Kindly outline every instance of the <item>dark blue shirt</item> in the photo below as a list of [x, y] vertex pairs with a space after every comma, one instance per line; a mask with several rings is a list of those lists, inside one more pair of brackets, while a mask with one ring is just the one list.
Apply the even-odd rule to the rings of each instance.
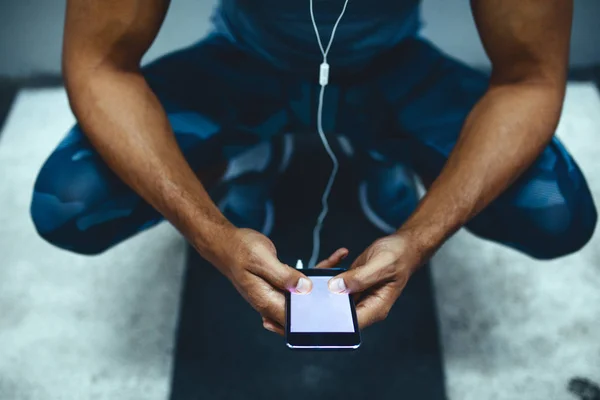
[[[319, 65], [322, 59], [310, 17], [310, 0], [221, 0], [213, 17], [213, 21], [218, 32], [224, 34], [242, 47], [285, 69], [303, 69]], [[331, 66], [360, 67], [378, 54], [392, 47], [407, 37], [416, 35], [420, 27], [419, 0], [350, 0], [346, 12], [338, 28], [328, 59]], [[344, 0], [314, 0], [314, 12], [324, 47], [326, 47], [333, 27], [343, 7]]]

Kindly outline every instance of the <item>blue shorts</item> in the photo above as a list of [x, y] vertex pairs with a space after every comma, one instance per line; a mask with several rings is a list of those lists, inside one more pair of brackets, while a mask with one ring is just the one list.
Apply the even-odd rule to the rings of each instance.
[[[314, 134], [318, 84], [317, 71], [311, 76], [279, 70], [261, 59], [238, 48], [224, 37], [212, 35], [192, 47], [170, 54], [144, 68], [145, 77], [165, 108], [179, 144], [190, 165], [197, 170], [222, 162], [252, 146], [286, 132]], [[467, 115], [487, 89], [489, 77], [450, 58], [422, 39], [414, 38], [405, 41], [386, 53], [379, 56], [364, 70], [349, 72], [332, 69], [331, 84], [326, 91], [324, 125], [326, 131], [344, 134], [359, 148], [379, 152], [389, 160], [410, 164], [417, 174], [430, 181], [438, 175], [455, 144]], [[159, 222], [162, 217], [110, 171], [79, 128], [75, 126], [53, 152], [41, 170], [34, 189], [31, 212], [35, 225], [42, 237], [60, 247], [84, 254], [97, 253]], [[523, 176], [467, 226], [476, 235], [508, 245], [538, 258], [556, 257], [578, 250], [591, 238], [596, 222], [596, 210], [589, 190], [581, 171], [558, 139], [554, 138], [538, 159]]]

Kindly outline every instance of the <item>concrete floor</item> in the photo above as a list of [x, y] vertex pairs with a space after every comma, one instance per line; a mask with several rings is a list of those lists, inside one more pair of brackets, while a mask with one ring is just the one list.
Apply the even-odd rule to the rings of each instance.
[[[165, 400], [169, 392], [174, 334], [185, 259], [185, 242], [166, 224], [147, 232], [98, 257], [81, 257], [53, 248], [38, 238], [28, 217], [29, 194], [39, 167], [73, 121], [63, 89], [23, 90], [17, 98], [0, 138], [0, 313], [0, 400], [79, 400], [84, 399]], [[581, 253], [553, 262], [538, 262], [460, 231], [434, 258], [433, 269], [444, 353], [448, 397], [452, 400], [577, 400], [566, 388], [575, 376], [600, 382], [600, 237], [598, 233]], [[600, 96], [592, 84], [570, 84], [559, 133], [587, 175], [594, 196], [600, 200], [600, 147], [597, 140], [600, 129]]]
[[28, 217], [28, 206], [30, 193], [37, 171], [51, 150], [74, 120], [69, 110], [65, 93], [61, 88], [38, 91], [23, 91], [18, 96], [0, 139], [0, 279], [0, 400], [166, 399], [170, 388], [171, 355], [178, 308], [180, 281], [185, 261], [185, 242], [169, 225], [165, 224], [98, 257], [82, 257], [55, 249], [38, 238]]
[[[597, 230], [591, 242], [578, 254], [550, 262], [536, 261], [498, 245], [480, 240], [463, 231], [450, 240], [432, 261], [445, 362], [449, 398], [462, 400], [577, 399], [565, 392], [570, 379], [581, 376], [600, 382], [600, 234]], [[561, 121], [557, 134], [577, 160], [586, 175], [595, 199], [600, 201], [600, 147], [598, 140], [600, 129], [600, 97], [594, 85], [573, 83], [569, 87]]]

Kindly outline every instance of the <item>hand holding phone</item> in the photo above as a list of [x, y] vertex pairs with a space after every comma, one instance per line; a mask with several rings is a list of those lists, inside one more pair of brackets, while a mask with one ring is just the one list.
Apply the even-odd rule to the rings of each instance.
[[343, 269], [306, 269], [301, 271], [312, 280], [313, 286], [312, 292], [304, 295], [293, 293], [286, 294], [286, 345], [293, 349], [355, 349], [359, 347], [361, 342], [354, 302], [350, 295], [346, 293], [339, 294], [331, 292], [328, 287], [328, 283], [331, 278], [343, 272]]
[[[262, 313], [262, 317], [263, 327], [268, 330], [283, 336], [285, 335], [285, 310], [286, 298], [283, 293], [277, 293], [277, 297], [281, 296], [281, 319], [275, 319], [264, 313]], [[315, 268], [329, 269], [334, 267], [340, 263], [348, 254], [348, 249], [344, 248], [341, 248], [337, 250], [330, 256], [326, 259], [322, 260]], [[287, 273], [291, 275], [292, 271], [296, 276], [305, 276], [301, 273], [306, 270], [302, 269], [301, 271], [296, 270], [299, 268], [293, 268], [286, 266]], [[312, 288], [312, 280], [306, 287], [308, 293]], [[254, 296], [256, 297], [260, 297], [260, 293], [255, 291]], [[285, 291], [295, 291], [289, 289]]]

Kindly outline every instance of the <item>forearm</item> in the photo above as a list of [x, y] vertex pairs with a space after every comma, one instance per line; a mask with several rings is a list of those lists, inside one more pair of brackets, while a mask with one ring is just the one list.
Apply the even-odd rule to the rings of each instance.
[[473, 109], [466, 121], [458, 141], [439, 177], [431, 186], [415, 212], [401, 229], [415, 235], [426, 253], [435, 251], [446, 239], [489, 204], [506, 189], [531, 165], [551, 139], [558, 123], [564, 92], [562, 86], [550, 83], [525, 81], [516, 83], [492, 85], [486, 94]]
[[182, 155], [163, 109], [141, 74], [136, 71], [117, 70], [106, 67], [99, 67], [92, 73], [71, 74], [66, 76], [67, 85], [72, 108], [84, 132], [109, 167], [128, 185], [179, 229], [198, 250], [203, 255], [209, 259], [218, 236], [231, 226], [211, 200], [203, 186]]

